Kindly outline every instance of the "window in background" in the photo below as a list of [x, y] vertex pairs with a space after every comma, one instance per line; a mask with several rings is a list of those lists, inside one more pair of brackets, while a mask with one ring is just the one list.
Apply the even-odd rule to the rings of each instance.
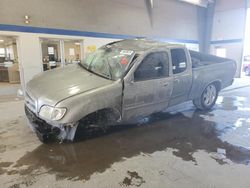
[[48, 47], [48, 55], [54, 55], [54, 53], [55, 55], [54, 50], [55, 52], [54, 47]]
[[83, 55], [82, 51], [83, 47], [83, 40], [79, 40], [61, 39], [41, 38], [42, 57], [43, 67], [44, 71], [59, 67], [64, 67], [65, 65], [77, 63], [81, 62], [83, 58], [82, 54]]
[[82, 58], [82, 51], [81, 53], [82, 45], [81, 47], [82, 43], [83, 42], [76, 40], [64, 40], [64, 53], [65, 61], [65, 65], [77, 63], [81, 62]]
[[0, 51], [0, 82], [13, 83], [20, 83], [20, 75], [18, 61], [18, 53], [17, 49], [16, 38], [11, 36], [1, 36], [0, 34], [0, 46], [1, 44]]
[[75, 56], [75, 52], [74, 48], [69, 48], [69, 55], [71, 56]]
[[221, 58], [226, 58], [226, 49], [221, 47], [217, 47], [219, 48], [216, 48], [216, 56], [223, 57]]
[[43, 68], [44, 71], [59, 67], [63, 66], [62, 65], [61, 61], [61, 57], [60, 40], [58, 39], [41, 39], [42, 56]]
[[5, 48], [0, 48], [0, 57], [5, 57]]

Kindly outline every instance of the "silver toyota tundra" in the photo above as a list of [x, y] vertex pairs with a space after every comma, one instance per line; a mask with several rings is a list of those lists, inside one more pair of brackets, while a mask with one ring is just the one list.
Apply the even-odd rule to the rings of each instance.
[[37, 134], [41, 141], [45, 142], [51, 137], [57, 138], [61, 140], [74, 140], [76, 131], [81, 127], [97, 127], [104, 129], [110, 126], [121, 124], [137, 118], [144, 117], [154, 113], [162, 111], [169, 107], [188, 101], [192, 100], [194, 105], [201, 110], [208, 110], [212, 108], [216, 101], [219, 91], [226, 87], [231, 85], [236, 71], [236, 63], [232, 60], [187, 50], [185, 46], [153, 41], [142, 39], [135, 39], [133, 40], [124, 40], [107, 44], [88, 56], [84, 62], [48, 71], [41, 74], [35, 77], [26, 85], [25, 104], [25, 111], [30, 123]]

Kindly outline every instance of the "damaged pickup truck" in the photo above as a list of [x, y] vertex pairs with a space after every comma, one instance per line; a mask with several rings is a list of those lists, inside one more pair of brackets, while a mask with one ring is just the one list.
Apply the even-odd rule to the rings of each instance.
[[26, 86], [25, 103], [25, 111], [30, 123], [37, 134], [41, 141], [46, 142], [49, 138], [53, 136], [61, 140], [68, 140], [73, 141], [77, 130], [80, 126], [89, 127], [97, 127], [104, 129], [110, 126], [120, 124], [139, 117], [144, 117], [154, 113], [162, 111], [169, 107], [188, 101], [192, 100], [194, 105], [201, 110], [208, 110], [212, 108], [216, 101], [219, 91], [232, 84], [236, 69], [236, 63], [232, 60], [204, 54], [197, 52], [188, 50], [185, 46], [140, 39], [133, 40], [124, 40], [108, 44], [100, 48], [95, 52], [87, 57], [84, 62], [45, 72], [32, 79]]

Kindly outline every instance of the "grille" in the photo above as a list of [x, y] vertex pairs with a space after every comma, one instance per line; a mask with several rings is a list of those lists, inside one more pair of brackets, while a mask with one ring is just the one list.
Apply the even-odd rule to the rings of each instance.
[[31, 97], [30, 96], [26, 91], [25, 99], [25, 103], [26, 105], [31, 111], [36, 112], [36, 104], [35, 100]]

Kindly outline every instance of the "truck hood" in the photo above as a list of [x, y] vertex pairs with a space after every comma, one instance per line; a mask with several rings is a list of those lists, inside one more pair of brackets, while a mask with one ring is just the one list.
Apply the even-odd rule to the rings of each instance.
[[48, 71], [41, 74], [37, 76], [28, 82], [26, 89], [29, 96], [33, 98], [38, 104], [37, 108], [44, 104], [50, 105], [54, 106], [55, 105], [62, 100], [75, 95], [100, 87], [110, 84], [114, 81], [109, 80], [94, 74], [88, 71], [82, 67], [76, 64], [77, 65], [69, 65], [64, 68], [60, 68]]

